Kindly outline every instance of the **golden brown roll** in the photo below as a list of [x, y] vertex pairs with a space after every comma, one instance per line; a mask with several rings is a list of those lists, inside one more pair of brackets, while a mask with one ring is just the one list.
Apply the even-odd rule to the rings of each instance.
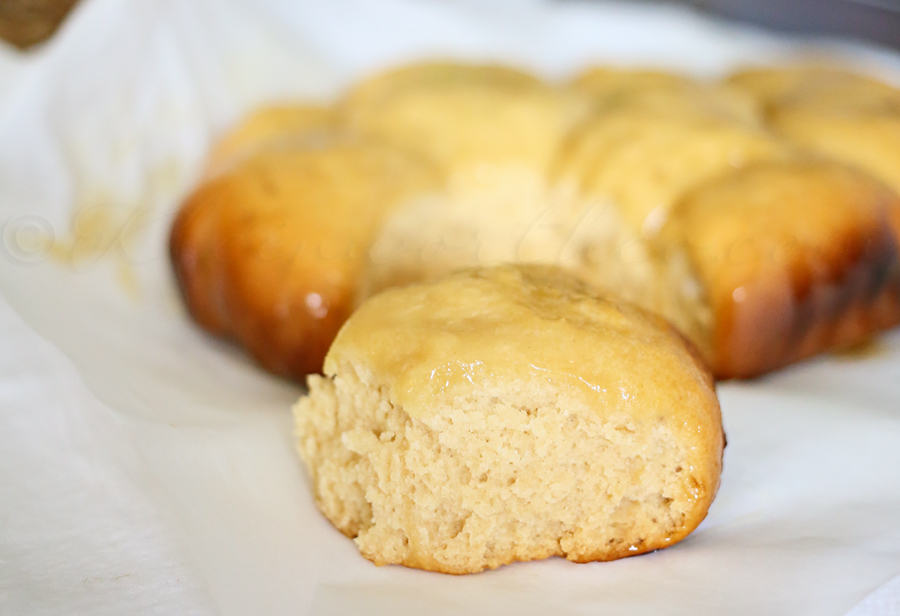
[[730, 83], [756, 96], [765, 107], [772, 127], [796, 143], [812, 150], [859, 167], [872, 173], [900, 193], [900, 90], [870, 77], [834, 68], [809, 66], [803, 67], [752, 69], [737, 73], [729, 79]]
[[705, 516], [718, 488], [724, 443], [719, 407], [710, 375], [688, 345], [666, 322], [627, 305], [603, 299], [576, 277], [552, 266], [506, 267], [462, 271], [430, 284], [389, 290], [366, 301], [340, 331], [325, 360], [325, 377], [309, 377], [309, 393], [295, 406], [299, 451], [309, 470], [318, 507], [339, 530], [355, 540], [362, 554], [379, 565], [392, 564], [456, 574], [476, 572], [513, 562], [560, 556], [578, 562], [617, 559], [671, 546], [689, 534]]
[[312, 143], [293, 143], [278, 147], [266, 147], [201, 184], [188, 198], [175, 221], [170, 239], [170, 252], [181, 291], [194, 318], [210, 332], [235, 337], [271, 372], [297, 378], [321, 370], [321, 362], [336, 331], [351, 312], [358, 275], [373, 231], [387, 211], [405, 201], [440, 185], [440, 175], [428, 164], [397, 149], [339, 134], [321, 135]]
[[501, 165], [521, 165], [544, 172], [561, 138], [586, 114], [589, 105], [583, 97], [549, 86], [533, 76], [512, 68], [488, 65], [471, 65], [435, 62], [407, 66], [378, 75], [355, 87], [340, 106], [348, 125], [353, 129], [428, 155], [451, 173], [477, 174], [479, 168]]
[[[227, 334], [231, 326], [226, 307], [223, 262], [223, 235], [229, 231], [220, 224], [222, 208], [216, 201], [189, 199], [178, 214], [170, 236], [170, 252], [179, 284], [191, 314], [206, 330], [219, 335]], [[263, 108], [251, 114], [215, 144], [208, 155], [200, 185], [238, 165], [264, 148], [278, 148], [302, 147], [317, 139], [334, 139], [337, 126], [334, 112], [329, 108], [306, 105], [283, 105]]]
[[658, 308], [694, 342], [718, 378], [755, 377], [831, 348], [849, 344], [900, 322], [900, 264], [897, 241], [891, 227], [891, 216], [900, 206], [900, 200], [892, 191], [868, 175], [836, 163], [805, 161], [790, 163], [760, 163], [709, 182], [686, 194], [676, 205], [655, 246], [664, 253], [665, 284], [680, 300]]
[[[387, 288], [435, 279], [459, 268], [510, 263], [546, 263], [574, 265], [572, 246], [576, 245], [580, 222], [589, 217], [580, 194], [574, 187], [551, 184], [544, 175], [521, 167], [496, 168], [482, 183], [458, 175], [451, 178], [444, 190], [396, 209], [386, 217], [369, 251], [369, 257], [360, 280], [359, 296], [361, 300]], [[590, 218], [592, 227], [600, 223]]]
[[685, 332], [699, 346], [705, 342], [693, 328], [698, 307], [682, 302], [681, 285], [690, 284], [691, 274], [678, 263], [669, 263], [665, 243], [657, 237], [673, 215], [672, 209], [689, 190], [719, 177], [727, 177], [758, 161], [790, 161], [798, 155], [792, 145], [759, 127], [694, 107], [684, 113], [658, 114], [646, 108], [626, 105], [599, 113], [569, 138], [561, 149], [554, 166], [555, 177], [562, 182], [573, 182], [580, 187], [583, 197], [596, 214], [579, 218], [579, 231], [572, 236], [572, 255], [564, 264], [595, 285], [668, 318]]

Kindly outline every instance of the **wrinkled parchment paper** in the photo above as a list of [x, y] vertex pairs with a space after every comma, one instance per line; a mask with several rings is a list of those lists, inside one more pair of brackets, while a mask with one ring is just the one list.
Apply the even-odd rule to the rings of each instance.
[[900, 57], [849, 43], [792, 40], [702, 19], [683, 9], [636, 4], [369, 0], [298, 3], [287, 0], [85, 0], [52, 43], [28, 57], [0, 51], [0, 614], [400, 614], [654, 614], [885, 615], [900, 611], [900, 524], [900, 330], [888, 334], [854, 357], [825, 356], [753, 383], [724, 383], [719, 388], [728, 438], [722, 487], [707, 520], [689, 539], [671, 549], [618, 562], [575, 565], [560, 559], [514, 565], [474, 576], [454, 577], [370, 564], [314, 510], [307, 479], [293, 451], [289, 407], [301, 390], [261, 372], [230, 345], [205, 336], [189, 322], [175, 292], [165, 253], [166, 233], [178, 201], [198, 175], [205, 148], [226, 127], [260, 102], [298, 99], [328, 100], [359, 76], [384, 66], [426, 56], [508, 61], [560, 80], [592, 62], [656, 65], [713, 76], [740, 64], [828, 53], [898, 83]]

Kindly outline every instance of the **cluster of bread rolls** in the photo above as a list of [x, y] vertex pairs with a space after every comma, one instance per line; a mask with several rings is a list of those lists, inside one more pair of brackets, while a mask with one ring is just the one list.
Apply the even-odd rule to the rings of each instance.
[[192, 315], [206, 330], [238, 339], [269, 371], [297, 378], [321, 371], [324, 355], [341, 325], [363, 299], [387, 288], [433, 279], [463, 267], [516, 262], [560, 265], [608, 293], [666, 317], [690, 340], [717, 378], [752, 377], [837, 346], [853, 343], [900, 321], [900, 92], [868, 77], [824, 68], [754, 69], [712, 84], [669, 73], [596, 68], [567, 83], [552, 85], [512, 67], [427, 63], [390, 71], [360, 83], [331, 108], [296, 106], [263, 110], [248, 119], [213, 150], [204, 176], [177, 216], [169, 244], [178, 282]]
[[509, 67], [430, 63], [395, 69], [359, 84], [333, 107], [289, 106], [261, 110], [220, 141], [173, 225], [170, 248], [178, 282], [193, 317], [208, 331], [238, 339], [268, 370], [298, 379], [308, 376], [308, 392], [295, 407], [299, 452], [308, 467], [318, 508], [370, 560], [450, 573], [465, 573], [556, 555], [576, 561], [610, 560], [674, 545], [704, 519], [718, 487], [725, 441], [713, 378], [752, 377], [837, 346], [852, 344], [900, 320], [900, 92], [868, 77], [824, 68], [753, 69], [714, 83], [663, 72], [594, 68], [558, 86]]

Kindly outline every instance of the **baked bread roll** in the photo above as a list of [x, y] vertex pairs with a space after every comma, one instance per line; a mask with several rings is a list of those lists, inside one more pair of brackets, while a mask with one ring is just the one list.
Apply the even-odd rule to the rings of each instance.
[[[228, 231], [220, 225], [221, 208], [212, 201], [204, 202], [189, 198], [180, 210], [170, 233], [170, 255], [178, 282], [190, 313], [201, 326], [215, 335], [228, 335], [232, 328], [225, 298], [225, 288], [228, 284], [222, 262], [224, 255], [222, 234]], [[200, 185], [222, 174], [266, 148], [285, 149], [324, 138], [334, 139], [335, 115], [330, 108], [302, 105], [263, 108], [251, 114], [213, 146], [207, 158]]]
[[595, 290], [557, 267], [507, 267], [463, 271], [437, 282], [387, 291], [366, 301], [340, 331], [325, 360], [325, 376], [309, 376], [309, 393], [295, 407], [300, 454], [308, 467], [319, 509], [338, 529], [355, 540], [362, 554], [379, 565], [394, 564], [454, 574], [476, 572], [512, 562], [559, 556], [578, 562], [617, 559], [673, 545], [689, 534], [705, 516], [718, 488], [724, 442], [719, 407], [710, 375], [683, 339], [666, 323], [635, 308], [597, 297]]
[[[428, 63], [403, 67], [377, 76], [355, 87], [341, 104], [342, 112], [353, 129], [419, 151], [440, 162], [450, 178], [444, 191], [415, 201], [388, 218], [378, 235], [359, 283], [358, 298], [363, 299], [383, 289], [441, 276], [460, 267], [509, 262], [548, 261], [547, 256], [566, 242], [566, 227], [576, 216], [570, 211], [573, 192], [550, 184], [547, 170], [565, 136], [587, 115], [595, 101], [591, 97], [567, 88], [555, 88], [526, 73], [501, 66]], [[548, 202], [565, 202], [565, 212], [547, 210]]]
[[834, 68], [809, 66], [805, 67], [753, 69], [739, 72], [730, 77], [729, 83], [745, 90], [758, 98], [764, 106], [772, 127], [798, 144], [869, 171], [900, 193], [900, 91], [873, 78]]
[[[687, 192], [719, 177], [729, 177], [745, 167], [761, 161], [790, 161], [798, 156], [791, 144], [754, 125], [713, 113], [704, 113], [697, 107], [663, 116], [639, 107], [626, 106], [598, 114], [567, 141], [556, 162], [555, 173], [559, 180], [575, 182], [588, 202], [605, 213], [594, 216], [595, 224], [582, 226], [574, 239], [574, 258], [564, 264], [608, 293], [613, 293], [670, 319], [706, 352], [708, 330], [697, 330], [696, 323], [706, 317], [702, 307], [683, 291], [697, 286], [690, 271], [680, 261], [671, 264], [667, 241], [658, 235], [674, 215], [673, 210]], [[726, 202], [721, 203], [728, 216], [739, 216]], [[713, 362], [714, 375], [721, 376]], [[707, 361], [713, 357], [704, 351]]]
[[510, 68], [487, 65], [469, 65], [449, 63], [426, 63], [404, 67], [378, 75], [354, 88], [340, 106], [349, 127], [356, 131], [398, 144], [409, 150], [422, 152], [450, 173], [477, 174], [487, 167], [510, 165], [524, 166], [539, 173], [545, 172], [559, 142], [588, 110], [588, 100], [571, 92], [551, 87], [532, 75]]
[[625, 107], [597, 115], [572, 135], [558, 155], [554, 170], [557, 178], [573, 178], [590, 197], [611, 202], [622, 214], [629, 227], [645, 238], [654, 235], [665, 220], [670, 207], [685, 190], [707, 179], [730, 172], [754, 161], [790, 158], [793, 150], [790, 145], [762, 130], [711, 116], [662, 116], [637, 108]]
[[664, 315], [693, 341], [718, 378], [755, 377], [831, 348], [847, 345], [900, 322], [900, 260], [897, 242], [891, 226], [891, 214], [900, 208], [898, 197], [884, 185], [865, 174], [840, 164], [817, 161], [759, 163], [709, 182], [687, 193], [676, 205], [654, 245], [666, 274], [660, 280], [662, 304], [648, 307]]
[[187, 199], [175, 220], [170, 238], [170, 252], [179, 286], [193, 317], [210, 332], [233, 337], [246, 347], [264, 367], [276, 374], [298, 378], [321, 369], [323, 357], [339, 327], [352, 311], [358, 276], [374, 229], [386, 212], [406, 200], [441, 186], [441, 174], [419, 157], [413, 157], [396, 148], [332, 131], [318, 133], [314, 140], [290, 140], [267, 146], [204, 181]]

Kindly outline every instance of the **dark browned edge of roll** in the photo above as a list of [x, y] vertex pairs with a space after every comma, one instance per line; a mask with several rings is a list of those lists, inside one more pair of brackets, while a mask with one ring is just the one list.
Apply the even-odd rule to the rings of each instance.
[[[712, 370], [717, 379], [753, 378], [826, 351], [851, 345], [900, 323], [900, 250], [896, 233], [888, 219], [893, 212], [886, 210], [884, 218], [871, 225], [847, 229], [838, 250], [832, 251], [826, 261], [819, 261], [820, 253], [811, 258], [794, 261], [785, 273], [790, 285], [783, 293], [775, 293], [739, 310], [736, 303], [715, 316]], [[894, 198], [893, 211], [900, 211], [900, 200]]]

